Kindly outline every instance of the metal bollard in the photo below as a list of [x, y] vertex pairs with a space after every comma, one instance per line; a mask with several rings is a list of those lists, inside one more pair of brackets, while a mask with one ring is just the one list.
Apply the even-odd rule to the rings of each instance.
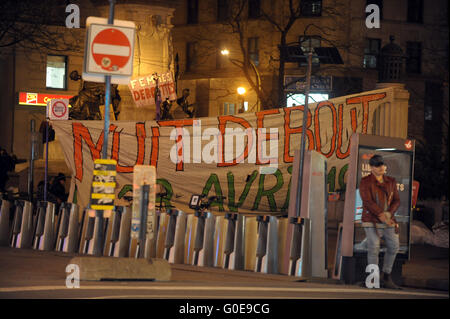
[[159, 214], [159, 218], [157, 224], [156, 244], [156, 248], [155, 257], [158, 258], [164, 258], [165, 242], [167, 234], [169, 222], [170, 220], [170, 215], [166, 212], [162, 212]]
[[194, 247], [193, 243], [195, 242], [195, 238], [196, 234], [198, 218], [196, 218], [194, 214], [189, 214], [187, 215], [186, 226], [186, 232], [184, 242], [184, 264], [193, 264]]
[[224, 264], [224, 251], [226, 240], [228, 220], [223, 216], [216, 216], [215, 228], [214, 235], [214, 267], [218, 267], [222, 268]]
[[276, 274], [278, 273], [278, 219], [274, 216], [270, 216], [267, 224], [266, 252], [262, 259], [262, 267], [261, 271], [265, 273]]
[[24, 202], [25, 201], [20, 200], [16, 200], [15, 203], [15, 209], [14, 216], [11, 233], [11, 237], [10, 246], [12, 247], [16, 247], [18, 235], [20, 234], [20, 232], [22, 221]]
[[268, 224], [270, 216], [257, 216], [258, 228], [258, 240], [256, 254], [256, 263], [255, 272], [261, 272], [262, 268], [262, 263], [263, 259], [266, 255], [267, 246]]
[[292, 237], [287, 239], [291, 241], [290, 247], [289, 266], [289, 270], [288, 275], [297, 276], [300, 272], [301, 263], [300, 256], [301, 258], [302, 237], [303, 239], [302, 233], [303, 229], [302, 227], [305, 221], [303, 218], [297, 217], [292, 217], [289, 222], [293, 228], [292, 233]]
[[89, 214], [90, 209], [85, 209], [83, 213], [82, 219], [79, 250], [80, 253], [84, 254], [88, 253], [90, 243], [93, 237], [94, 227], [95, 221], [95, 217], [90, 217]]
[[98, 210], [95, 213], [95, 217], [91, 217], [93, 218], [93, 224], [91, 220], [89, 231], [92, 229], [91, 237], [89, 241], [88, 249], [87, 253], [97, 256], [103, 256], [104, 242], [107, 223], [103, 216], [104, 212], [103, 210], [100, 214]]
[[78, 249], [79, 239], [79, 229], [80, 227], [79, 222], [79, 218], [78, 205], [73, 203], [65, 203], [71, 206], [66, 209], [69, 213], [68, 225], [67, 234], [62, 240], [62, 251], [69, 253], [75, 253]]
[[236, 225], [234, 240], [234, 244], [233, 251], [230, 255], [230, 265], [231, 269], [236, 270], [244, 270], [245, 264], [245, 227], [246, 217], [241, 214], [239, 214], [237, 218]]
[[7, 200], [2, 200], [1, 202], [0, 217], [0, 246], [7, 246], [9, 245], [10, 237], [10, 217], [11, 203]]
[[56, 228], [56, 236], [55, 251], [62, 251], [64, 240], [67, 237], [68, 233], [69, 222], [70, 214], [70, 203], [62, 203], [60, 207], [59, 214], [58, 213], [59, 216]]
[[205, 221], [207, 214], [208, 213], [203, 213], [197, 212], [196, 211], [195, 216], [197, 220], [197, 224], [194, 243], [193, 248], [193, 256], [192, 265], [198, 265], [199, 259], [199, 253], [201, 249], [203, 249], [204, 234], [205, 226]]
[[32, 246], [33, 232], [33, 223], [32, 204], [27, 201], [17, 201], [16, 215], [14, 221], [13, 232], [13, 236], [12, 247], [19, 248], [29, 248]]
[[121, 214], [122, 210], [117, 208], [120, 207], [116, 207], [111, 213], [110, 217], [106, 221], [106, 232], [104, 250], [104, 256], [113, 256], [116, 245], [119, 239], [120, 226], [121, 220]]
[[186, 215], [183, 211], [175, 210], [174, 209], [170, 211], [170, 219], [168, 227], [168, 231], [166, 235], [166, 243], [165, 247], [164, 258], [171, 263], [175, 263], [179, 264], [183, 263], [184, 259], [184, 240], [186, 232]]
[[20, 233], [18, 237], [18, 248], [32, 248], [33, 232], [34, 228], [33, 217], [33, 206], [31, 202], [25, 200], [24, 205], [22, 218], [21, 229]]
[[42, 201], [41, 201], [39, 202], [38, 203], [37, 210], [35, 218], [35, 229], [33, 237], [33, 249], [38, 249], [39, 247], [40, 241], [43, 234], [44, 228], [45, 220], [46, 202]]
[[45, 217], [43, 233], [40, 239], [38, 249], [48, 251], [55, 249], [54, 244], [55, 243], [54, 239], [55, 233], [54, 229], [55, 225], [55, 204], [51, 203], [52, 202], [47, 202], [46, 204]]
[[204, 220], [205, 222], [204, 226], [203, 239], [203, 243], [202, 247], [198, 252], [198, 266], [213, 267], [214, 263], [214, 237], [216, 217], [210, 212], [207, 212]]
[[227, 269], [230, 268], [230, 256], [231, 254], [234, 250], [234, 244], [236, 228], [236, 223], [238, 216], [238, 214], [234, 213], [228, 213], [225, 215], [225, 219], [227, 219], [227, 228], [225, 244], [224, 251], [224, 259], [223, 268]]
[[120, 212], [121, 216], [120, 221], [120, 228], [117, 242], [114, 247], [113, 256], [116, 257], [128, 257], [129, 255], [130, 238], [131, 230], [131, 207], [116, 207], [116, 212]]

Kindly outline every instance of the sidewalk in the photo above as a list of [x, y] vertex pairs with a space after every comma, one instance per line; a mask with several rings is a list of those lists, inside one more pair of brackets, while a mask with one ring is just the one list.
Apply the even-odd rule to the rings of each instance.
[[449, 291], [449, 252], [448, 248], [442, 248], [424, 244], [426, 245], [411, 245], [411, 259], [403, 265], [402, 278], [403, 276], [403, 286], [417, 288]]

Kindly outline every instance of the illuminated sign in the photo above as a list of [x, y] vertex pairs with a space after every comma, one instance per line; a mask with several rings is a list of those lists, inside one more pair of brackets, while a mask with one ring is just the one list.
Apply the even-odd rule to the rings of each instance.
[[41, 93], [19, 92], [19, 104], [22, 105], [27, 105], [46, 106], [48, 101], [52, 99], [69, 99], [73, 97], [72, 95], [65, 95], [53, 94]]

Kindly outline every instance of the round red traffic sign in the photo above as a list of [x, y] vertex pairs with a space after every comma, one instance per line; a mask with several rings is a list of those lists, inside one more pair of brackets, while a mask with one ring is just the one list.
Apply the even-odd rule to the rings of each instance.
[[68, 106], [64, 103], [61, 101], [57, 101], [52, 104], [51, 112], [52, 110], [52, 115], [56, 117], [57, 118], [61, 118], [65, 116], [67, 112]]
[[91, 52], [95, 62], [103, 69], [107, 71], [117, 71], [125, 66], [131, 57], [131, 45], [126, 35], [120, 30], [112, 28], [108, 28], [99, 32], [95, 37], [92, 43]]

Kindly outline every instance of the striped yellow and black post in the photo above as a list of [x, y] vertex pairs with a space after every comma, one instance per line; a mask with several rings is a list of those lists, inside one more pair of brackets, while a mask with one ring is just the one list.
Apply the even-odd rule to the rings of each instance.
[[106, 159], [98, 159], [94, 161], [94, 166], [92, 187], [90, 208], [96, 210], [110, 210], [114, 209], [115, 190], [116, 184], [115, 180], [117, 175], [116, 168], [117, 163], [116, 160]]
[[94, 164], [93, 179], [91, 191], [90, 209], [96, 210], [96, 217], [94, 229], [93, 247], [92, 254], [100, 257], [103, 253], [104, 238], [104, 217], [103, 215], [104, 211], [112, 211], [114, 207], [115, 192], [116, 182], [115, 182], [117, 173], [116, 169], [117, 161], [110, 159], [95, 159]]

